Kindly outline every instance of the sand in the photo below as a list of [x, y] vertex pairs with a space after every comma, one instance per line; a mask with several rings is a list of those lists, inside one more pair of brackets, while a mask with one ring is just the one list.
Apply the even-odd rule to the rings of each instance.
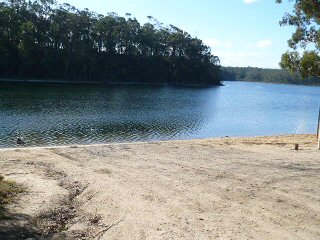
[[[0, 238], [4, 236], [13, 238], [44, 235], [59, 239], [256, 239], [320, 239], [320, 151], [316, 150], [317, 143], [314, 135], [280, 136], [252, 138], [231, 138], [143, 143], [42, 148], [9, 149], [0, 151], [0, 174], [25, 186], [29, 191], [21, 195], [17, 203], [8, 208], [15, 218], [9, 222], [0, 224]], [[300, 143], [300, 151], [294, 151], [294, 143]]]

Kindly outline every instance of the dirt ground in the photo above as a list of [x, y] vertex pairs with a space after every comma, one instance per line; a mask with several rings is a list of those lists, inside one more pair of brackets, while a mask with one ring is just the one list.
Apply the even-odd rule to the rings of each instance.
[[[10, 218], [0, 222], [0, 239], [142, 239], [310, 239], [320, 239], [320, 151], [315, 150], [317, 144], [315, 135], [292, 135], [288, 136], [250, 138], [230, 138], [146, 143], [59, 147], [53, 148], [31, 148], [0, 150], [0, 174], [26, 187], [27, 192], [19, 196], [19, 200], [14, 205], [9, 206]], [[300, 151], [294, 151], [294, 143], [300, 143]]]

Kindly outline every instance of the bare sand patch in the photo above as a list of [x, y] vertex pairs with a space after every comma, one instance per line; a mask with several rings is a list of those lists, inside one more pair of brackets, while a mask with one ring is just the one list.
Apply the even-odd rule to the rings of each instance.
[[[20, 202], [10, 207], [13, 216], [22, 215], [24, 220], [18, 224], [33, 224], [35, 236], [77, 239], [307, 239], [320, 239], [320, 152], [316, 150], [317, 141], [314, 135], [281, 136], [248, 138], [231, 138], [144, 143], [54, 148], [15, 149], [0, 151], [0, 173], [6, 177], [28, 187], [29, 192], [20, 196]], [[24, 231], [13, 233], [8, 224], [0, 223], [0, 237], [10, 233], [15, 238]], [[300, 151], [294, 151], [294, 143], [300, 144]], [[13, 218], [12, 225], [16, 224]]]

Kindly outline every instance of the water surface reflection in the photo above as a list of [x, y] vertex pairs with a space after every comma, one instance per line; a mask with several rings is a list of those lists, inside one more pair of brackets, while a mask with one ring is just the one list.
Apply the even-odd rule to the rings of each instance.
[[320, 101], [320, 88], [300, 86], [235, 82], [226, 82], [224, 87], [199, 88], [152, 86], [120, 86], [88, 85], [0, 83], [0, 147], [14, 147], [17, 136], [24, 136], [29, 146], [101, 143], [110, 142], [144, 141], [229, 136], [244, 136], [295, 133], [310, 133], [315, 131], [317, 114]]

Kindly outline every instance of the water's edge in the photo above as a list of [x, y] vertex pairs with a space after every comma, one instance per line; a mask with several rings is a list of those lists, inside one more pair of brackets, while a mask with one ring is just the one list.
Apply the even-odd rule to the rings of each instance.
[[5, 151], [26, 150], [49, 149], [55, 149], [74, 148], [97, 147], [111, 146], [134, 145], [152, 144], [171, 143], [182, 143], [187, 142], [208, 141], [212, 141], [225, 139], [232, 140], [241, 140], [254, 139], [258, 138], [260, 139], [274, 137], [274, 138], [279, 137], [288, 137], [299, 136], [314, 135], [316, 139], [316, 134], [313, 134], [305, 133], [303, 134], [286, 134], [274, 135], [252, 136], [230, 137], [226, 137], [204, 138], [186, 139], [174, 140], [170, 140], [148, 141], [125, 142], [100, 143], [98, 144], [77, 144], [55, 145], [39, 146], [35, 146], [5, 147], [1, 148], [0, 146], [0, 151]]

